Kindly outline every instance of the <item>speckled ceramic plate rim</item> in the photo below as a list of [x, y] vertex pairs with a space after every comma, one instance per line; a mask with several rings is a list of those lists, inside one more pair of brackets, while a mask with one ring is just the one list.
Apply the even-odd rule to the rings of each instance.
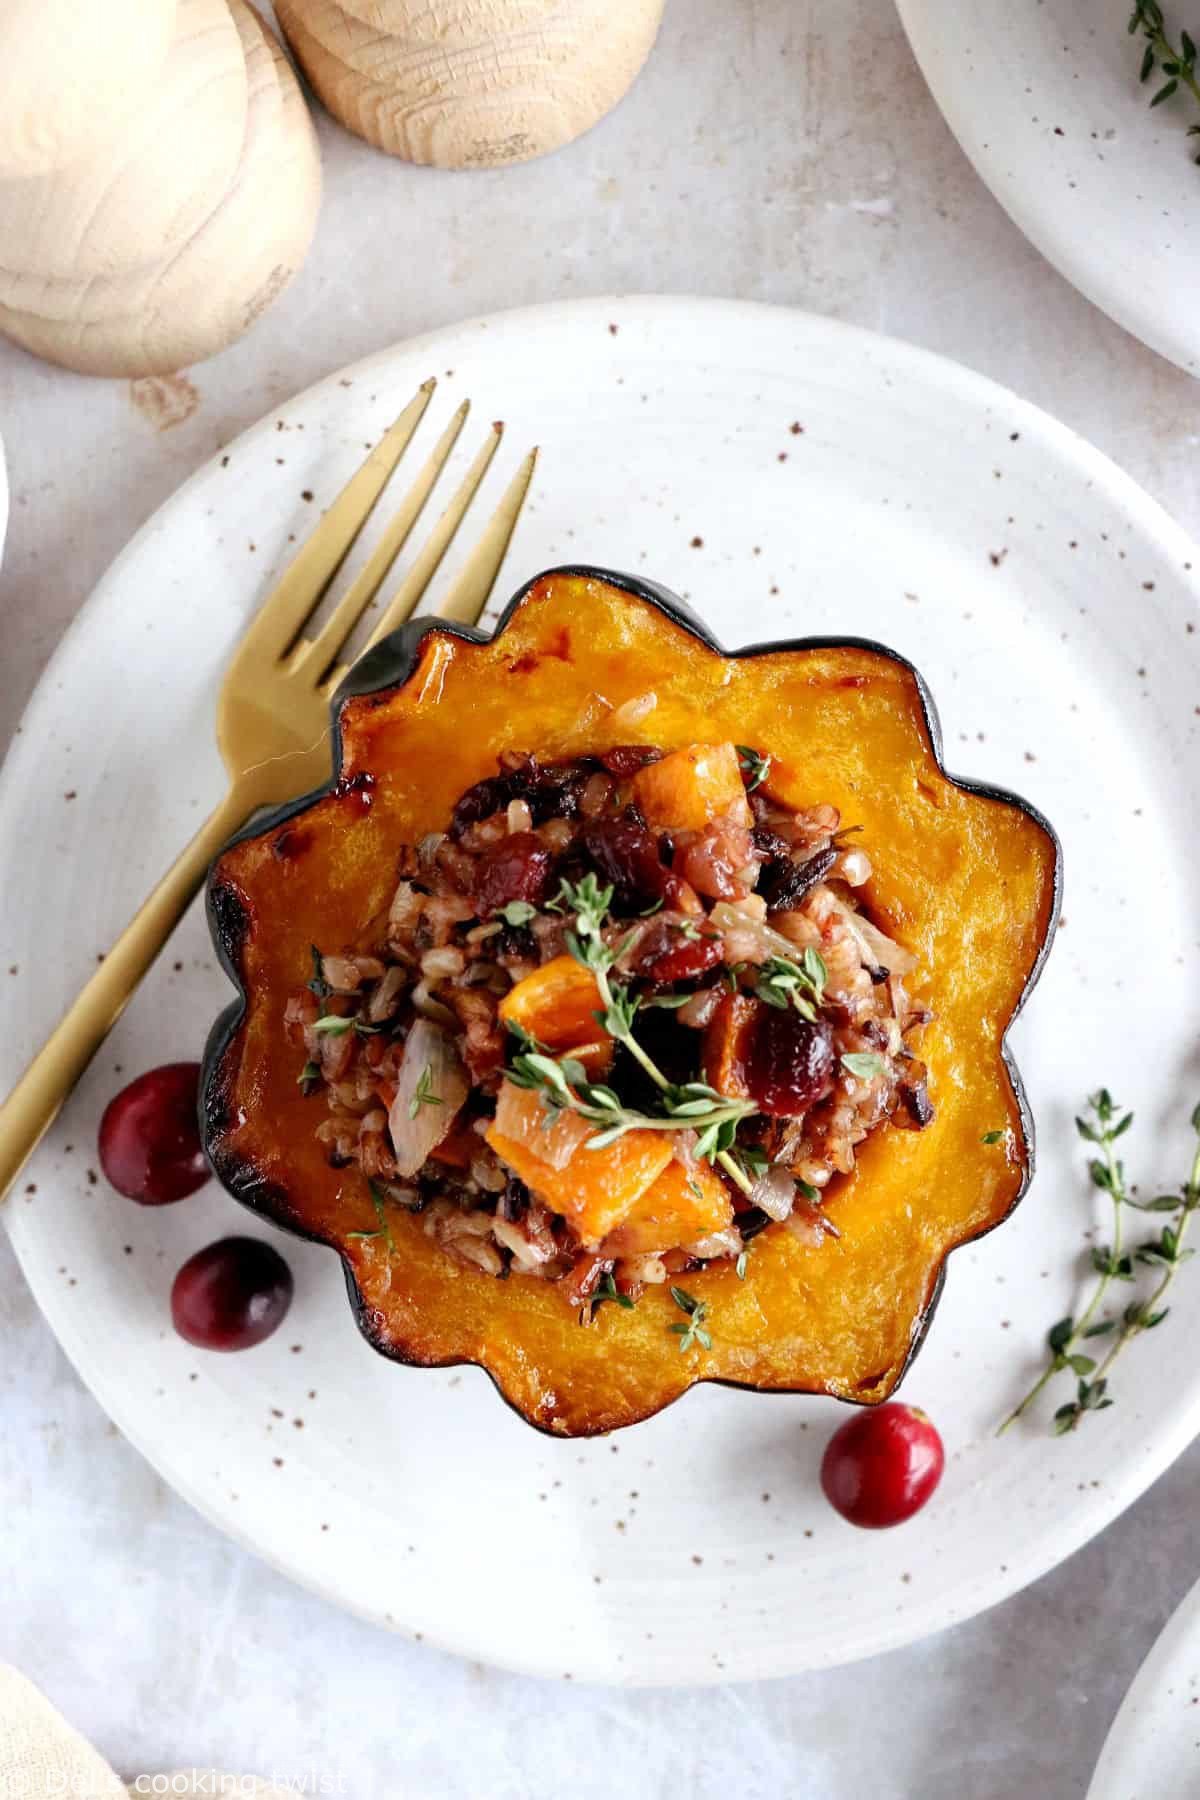
[[[1078, 78], [1076, 64], [1059, 80], [1053, 103], [1031, 118], [1029, 78], [1048, 63], [1037, 55], [1037, 35], [1053, 14], [1021, 5], [997, 7], [988, 0], [963, 0], [951, 10], [937, 0], [896, 0], [914, 54], [940, 110], [974, 168], [1025, 236], [1071, 284], [1125, 329], [1193, 375], [1200, 375], [1200, 311], [1172, 295], [1193, 295], [1200, 277], [1200, 233], [1187, 227], [1185, 186], [1197, 181], [1185, 134], [1190, 123], [1167, 108], [1151, 112], [1137, 78], [1140, 47], [1123, 36], [1128, 3], [1113, 31], [1128, 62], [1128, 80], [1111, 111], [1099, 68], [1093, 87]], [[1180, 198], [1173, 214], [1182, 243], [1153, 253], [1121, 230], [1121, 205], [1136, 206], [1138, 196], [1105, 193], [1096, 163], [1095, 218], [1089, 218], [1088, 176], [1078, 162], [1063, 170], [1064, 151], [1118, 129], [1116, 121], [1139, 134], [1139, 149], [1120, 143], [1113, 154], [1153, 162], [1154, 176]], [[1082, 21], [1070, 48], [1087, 51], [1086, 21]], [[1161, 229], [1162, 206], [1146, 201]]]
[[1192, 1703], [1170, 1706], [1181, 1685], [1190, 1684], [1193, 1696], [1200, 1691], [1200, 1581], [1186, 1595], [1161, 1632], [1126, 1693], [1106, 1739], [1086, 1800], [1184, 1800], [1200, 1781], [1200, 1713]]
[[[286, 403], [291, 410], [310, 405], [345, 379], [384, 375], [396, 355], [429, 357], [429, 367], [441, 367], [447, 347], [476, 331], [490, 330], [493, 341], [574, 316], [601, 328], [603, 320], [637, 314], [665, 323], [680, 312], [703, 321], [716, 344], [723, 330], [750, 337], [764, 315], [788, 318], [810, 355], [824, 342], [853, 348], [911, 391], [951, 392], [974, 408], [990, 409], [1021, 425], [1021, 436], [1050, 464], [1068, 468], [1174, 570], [1192, 605], [1200, 611], [1200, 580], [1185, 573], [1197, 551], [1185, 533], [1128, 475], [1069, 428], [997, 384], [943, 357], [855, 327], [789, 309], [685, 297], [614, 296], [479, 317], [407, 341], [334, 373]], [[994, 1606], [1056, 1566], [1124, 1511], [1181, 1453], [1200, 1430], [1200, 1372], [1191, 1393], [1179, 1393], [1168, 1425], [1121, 1463], [1110, 1486], [1060, 1514], [1055, 1528], [1009, 1551], [1014, 1560], [999, 1567], [982, 1556], [979, 1577], [961, 1585], [953, 1598], [913, 1587], [891, 1621], [840, 1636], [803, 1664], [774, 1664], [766, 1653], [760, 1667], [716, 1673], [705, 1664], [634, 1676], [578, 1661], [577, 1678], [640, 1685], [702, 1684], [839, 1665], [913, 1642]], [[176, 1447], [151, 1435], [143, 1419], [127, 1408], [119, 1384], [89, 1365], [84, 1333], [72, 1308], [49, 1283], [40, 1281], [21, 1258], [36, 1298], [69, 1360], [116, 1425], [172, 1487], [226, 1535], [332, 1602], [397, 1632], [412, 1634], [407, 1623], [350, 1601], [334, 1582], [319, 1579], [290, 1545], [264, 1541], [242, 1527], [238, 1515], [191, 1476]], [[115, 560], [62, 639], [23, 718], [27, 735], [37, 731], [44, 710], [52, 714], [55, 679], [63, 666], [91, 641], [102, 656], [108, 611], [118, 603], [123, 576], [147, 538], [170, 530], [173, 515], [212, 474], [220, 453], [201, 468], [145, 524]], [[270, 445], [278, 406], [227, 448], [243, 453]], [[441, 1633], [427, 1626], [418, 1636], [437, 1647], [467, 1655], [480, 1654], [469, 1633]], [[546, 1675], [556, 1670], [533, 1650], [488, 1658], [523, 1673]], [[11, 761], [0, 770], [0, 793], [10, 776]], [[20, 1259], [20, 1234], [9, 1231]]]

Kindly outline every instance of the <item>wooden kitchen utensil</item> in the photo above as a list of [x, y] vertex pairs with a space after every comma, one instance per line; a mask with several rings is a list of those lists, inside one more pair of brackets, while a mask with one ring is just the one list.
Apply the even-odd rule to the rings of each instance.
[[623, 97], [647, 58], [661, 21], [663, 0], [446, 0], [276, 0], [278, 19], [317, 94], [342, 124], [377, 147], [406, 160], [449, 168], [487, 167], [526, 160], [562, 146], [591, 127]]
[[143, 100], [165, 62], [173, 35], [177, 0], [104, 0], [103, 4], [66, 0], [5, 0], [0, 9], [0, 179], [41, 174], [89, 154], [113, 135]]
[[320, 168], [315, 133], [295, 77], [275, 37], [243, 0], [179, 0], [178, 35], [152, 100], [142, 111], [156, 122], [150, 131], [142, 117], [112, 146], [103, 162], [108, 181], [91, 169], [80, 182], [71, 167], [38, 181], [0, 185], [0, 330], [45, 358], [88, 373], [132, 376], [172, 371], [215, 353], [246, 330], [292, 277], [308, 250], [320, 202]]

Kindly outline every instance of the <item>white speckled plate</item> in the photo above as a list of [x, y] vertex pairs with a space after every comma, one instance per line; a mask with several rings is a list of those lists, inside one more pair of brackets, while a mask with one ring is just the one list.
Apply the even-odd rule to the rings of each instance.
[[1200, 1583], [1189, 1592], [1160, 1635], [1131, 1686], [1112, 1725], [1087, 1795], [1087, 1800], [1193, 1800], [1200, 1791]]
[[[1003, 5], [991, 0], [897, 0], [898, 8], [933, 95], [975, 168], [1021, 229], [1069, 281], [1128, 330], [1193, 374], [1200, 374], [1200, 310], [1194, 301], [1200, 282], [1200, 171], [1193, 165], [1197, 141], [1186, 134], [1200, 113], [1185, 93], [1152, 110], [1147, 105], [1157, 86], [1141, 87], [1138, 78], [1144, 43], [1127, 35], [1131, 0], [1026, 0]], [[1195, 17], [1167, 3], [1168, 22], [1196, 30]]]
[[138, 1210], [92, 1182], [96, 1120], [123, 1076], [197, 1049], [228, 993], [196, 911], [112, 1038], [6, 1211], [17, 1254], [63, 1345], [113, 1418], [176, 1487], [219, 1525], [313, 1587], [377, 1621], [472, 1655], [539, 1673], [622, 1682], [695, 1682], [793, 1672], [885, 1650], [978, 1612], [1058, 1562], [1129, 1504], [1200, 1427], [1200, 1313], [1187, 1307], [1129, 1361], [1120, 1403], [1067, 1442], [1024, 1428], [997, 1442], [993, 1427], [1031, 1371], [1046, 1327], [1069, 1307], [1085, 1237], [1097, 1219], [1069, 1121], [1082, 1096], [1102, 1080], [1145, 1115], [1129, 1154], [1161, 1186], [1180, 1166], [1195, 1044], [1198, 664], [1190, 544], [1134, 483], [1059, 424], [965, 370], [903, 346], [800, 313], [709, 301], [624, 299], [548, 308], [473, 322], [388, 351], [294, 400], [198, 473], [119, 557], [50, 666], [0, 780], [0, 979], [8, 993], [0, 1082], [18, 1065], [221, 786], [210, 721], [221, 664], [291, 545], [424, 375], [442, 377], [427, 435], [464, 393], [512, 433], [489, 481], [496, 492], [529, 440], [544, 447], [536, 492], [509, 555], [504, 587], [568, 558], [633, 569], [682, 590], [729, 643], [806, 633], [867, 634], [916, 659], [940, 703], [950, 767], [1022, 790], [1058, 824], [1066, 851], [1066, 925], [1014, 1042], [1042, 1132], [1040, 1175], [1013, 1221], [952, 1259], [942, 1309], [903, 1391], [939, 1421], [950, 1457], [937, 1503], [901, 1531], [858, 1534], [827, 1511], [815, 1479], [822, 1441], [844, 1415], [835, 1403], [706, 1388], [612, 1440], [563, 1444], [535, 1434], [503, 1406], [478, 1370], [418, 1372], [381, 1361], [356, 1333], [333, 1256], [288, 1240], [298, 1295], [284, 1330], [243, 1357], [205, 1356], [173, 1337], [166, 1318], [170, 1277], [191, 1250], [251, 1221], [214, 1187], [171, 1209]]

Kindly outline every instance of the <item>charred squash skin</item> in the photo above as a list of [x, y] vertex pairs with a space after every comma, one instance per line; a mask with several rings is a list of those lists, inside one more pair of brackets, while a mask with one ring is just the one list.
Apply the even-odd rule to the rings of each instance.
[[[215, 1024], [206, 1053], [200, 1123], [211, 1164], [230, 1193], [266, 1219], [339, 1251], [359, 1329], [382, 1355], [416, 1366], [479, 1365], [527, 1422], [563, 1438], [604, 1433], [651, 1416], [701, 1380], [877, 1404], [892, 1395], [930, 1325], [949, 1252], [1000, 1224], [1025, 1193], [1033, 1167], [1033, 1122], [1003, 1039], [1041, 969], [1057, 923], [1062, 863], [1055, 833], [1034, 809], [1011, 794], [951, 778], [942, 767], [937, 715], [920, 675], [896, 654], [864, 640], [811, 639], [724, 653], [686, 607], [663, 589], [599, 570], [567, 567], [539, 576], [516, 594], [492, 635], [429, 618], [412, 621], [361, 660], [334, 701], [336, 781], [235, 838], [212, 869], [207, 898], [214, 945], [240, 996]], [[333, 949], [357, 941], [394, 890], [396, 845], [442, 827], [458, 795], [512, 748], [557, 758], [630, 740], [610, 719], [622, 702], [651, 689], [658, 698], [641, 734], [666, 748], [733, 738], [773, 752], [769, 791], [783, 803], [831, 802], [863, 830], [874, 868], [867, 901], [881, 924], [919, 957], [918, 995], [935, 1014], [920, 1043], [938, 1112], [923, 1133], [882, 1126], [861, 1148], [855, 1173], [830, 1187], [826, 1206], [841, 1235], [814, 1248], [774, 1228], [752, 1243], [744, 1282], [727, 1262], [686, 1276], [688, 1290], [709, 1303], [712, 1349], [681, 1351], [668, 1327], [681, 1317], [664, 1289], [648, 1289], [632, 1312], [603, 1306], [587, 1329], [556, 1286], [518, 1275], [502, 1281], [456, 1266], [423, 1231], [421, 1217], [398, 1213], [390, 1221], [395, 1253], [373, 1231], [377, 1223], [361, 1174], [329, 1167], [281, 1025], [285, 998], [307, 975], [310, 943]], [[986, 1146], [981, 1136], [1003, 1128], [1007, 1138]]]

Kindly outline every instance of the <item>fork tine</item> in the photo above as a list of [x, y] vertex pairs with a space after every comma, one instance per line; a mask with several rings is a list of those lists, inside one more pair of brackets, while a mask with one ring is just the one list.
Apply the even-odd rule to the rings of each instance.
[[503, 425], [498, 423], [493, 425], [488, 437], [409, 572], [383, 613], [368, 641], [368, 649], [411, 615], [437, 570], [498, 447], [503, 433]]
[[488, 523], [476, 547], [451, 589], [439, 603], [436, 609], [440, 617], [473, 625], [477, 623], [486, 605], [524, 504], [537, 463], [538, 451], [535, 447], [525, 458]]
[[312, 665], [319, 685], [324, 681], [350, 633], [382, 585], [422, 511], [459, 436], [470, 409], [469, 400], [462, 403], [443, 432], [407, 495], [388, 525], [379, 544], [353, 584], [313, 640], [300, 639], [294, 666]]
[[260, 608], [242, 642], [242, 650], [252, 646], [278, 656], [284, 656], [341, 565], [418, 426], [436, 387], [436, 379], [426, 381], [331, 505]]

